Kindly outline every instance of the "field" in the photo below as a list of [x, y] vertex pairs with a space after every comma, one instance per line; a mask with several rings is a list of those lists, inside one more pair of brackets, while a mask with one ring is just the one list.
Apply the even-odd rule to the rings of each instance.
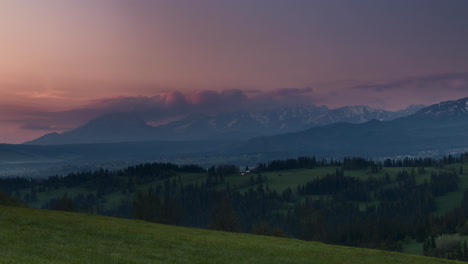
[[[288, 188], [294, 189], [299, 185], [335, 172], [338, 167], [321, 167], [313, 169], [299, 169], [269, 172], [260, 173], [268, 179], [263, 184], [268, 185], [269, 189], [274, 190], [280, 193]], [[460, 175], [460, 181], [458, 190], [436, 198], [437, 208], [436, 214], [440, 215], [458, 206], [463, 196], [464, 191], [468, 189], [468, 164], [452, 164], [440, 169], [432, 168], [425, 168], [425, 174], [416, 174], [416, 180], [419, 184], [425, 181], [430, 182], [430, 176], [432, 172], [454, 169], [458, 171], [461, 165], [466, 173]], [[40, 208], [44, 201], [57, 197], [62, 197], [65, 193], [72, 198], [80, 193], [94, 193], [94, 190], [88, 190], [83, 187], [73, 187], [71, 188], [61, 188], [44, 192], [37, 192], [37, 200], [28, 202], [28, 205], [34, 208]], [[245, 191], [256, 185], [251, 183], [251, 176], [255, 180], [258, 174], [252, 173], [244, 175], [232, 175], [225, 177], [225, 182], [216, 186], [217, 189], [224, 189], [228, 183], [231, 190], [236, 190]], [[369, 170], [351, 170], [345, 171], [345, 176], [351, 176], [365, 180], [371, 176], [377, 178], [385, 177], [385, 174], [389, 174], [391, 179], [395, 179], [396, 175], [399, 171], [405, 170], [409, 171], [413, 168], [386, 168], [377, 173], [370, 173]], [[176, 179], [178, 183], [183, 185], [194, 184], [203, 185], [206, 181], [206, 173], [179, 173], [170, 180]], [[107, 194], [102, 206], [107, 207], [127, 197], [120, 191], [115, 193]], [[164, 184], [164, 180], [156, 180], [153, 182], [135, 186], [137, 190], [146, 190], [150, 187], [155, 187], [159, 184]], [[19, 198], [30, 192], [30, 189], [25, 189], [20, 192]]]
[[[225, 176], [223, 182], [215, 184], [210, 188], [221, 190], [226, 189], [228, 185], [231, 190], [237, 190], [242, 193], [247, 191], [252, 188], [254, 189], [260, 184], [279, 193], [290, 187], [294, 192], [297, 186], [308, 182], [314, 179], [322, 177], [328, 174], [332, 174], [339, 168], [331, 166], [308, 169], [299, 169], [265, 172], [260, 173], [264, 180], [260, 183], [257, 183], [258, 173], [251, 173], [244, 175], [234, 174]], [[348, 170], [344, 171], [344, 175], [351, 176], [364, 180], [368, 179], [369, 177], [382, 178], [386, 175], [390, 175], [390, 182], [382, 188], [392, 187], [396, 185], [396, 176], [398, 172], [404, 170], [408, 171], [415, 170], [416, 180], [418, 184], [425, 182], [430, 182], [432, 172], [435, 172], [454, 169], [458, 172], [461, 165], [465, 173], [460, 174], [460, 182], [456, 190], [435, 198], [436, 210], [432, 213], [435, 215], [441, 215], [459, 206], [462, 199], [464, 191], [468, 189], [468, 164], [456, 164], [445, 165], [443, 168], [425, 168], [425, 173], [420, 173], [417, 169], [396, 167], [385, 167], [380, 171], [372, 174], [369, 169], [357, 170]], [[156, 179], [153, 181], [142, 184], [135, 184], [132, 191], [124, 188], [103, 195], [99, 200], [98, 206], [103, 209], [116, 207], [122, 201], [133, 201], [136, 189], [146, 192], [150, 187], [153, 188], [163, 185], [168, 181], [177, 183], [177, 186], [182, 186], [190, 184], [196, 184], [203, 187], [207, 180], [207, 173], [195, 173], [179, 172], [168, 179]], [[17, 196], [23, 198], [31, 208], [41, 208], [43, 204], [53, 198], [63, 197], [66, 193], [68, 197], [73, 198], [80, 194], [95, 194], [96, 190], [90, 187], [85, 181], [83, 184], [70, 187], [62, 186], [58, 188], [41, 188], [40, 184], [34, 188], [37, 199], [24, 199], [27, 196], [33, 196], [30, 188], [20, 190]], [[407, 253], [422, 255], [422, 243], [419, 243], [414, 240], [405, 240], [403, 243], [403, 251]], [[365, 209], [367, 205], [376, 204], [380, 202], [373, 197], [369, 202], [359, 202], [361, 210]], [[314, 195], [308, 197], [313, 199], [320, 197], [327, 199], [328, 195]], [[127, 176], [119, 176], [123, 182], [128, 182]], [[298, 196], [299, 200], [304, 201], [306, 196]], [[89, 210], [84, 212], [97, 212]]]
[[307, 242], [294, 239], [278, 238], [186, 228], [149, 223], [135, 220], [129, 220], [92, 215], [0, 206], [0, 263], [168, 263], [314, 263], [321, 264], [346, 263], [350, 264], [357, 263], [422, 263], [426, 264], [437, 263], [458, 263], [452, 261], [391, 252], [329, 245], [316, 242]]

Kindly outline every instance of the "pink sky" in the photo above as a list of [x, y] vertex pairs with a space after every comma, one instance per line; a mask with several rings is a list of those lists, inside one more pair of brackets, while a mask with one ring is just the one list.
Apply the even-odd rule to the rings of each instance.
[[[467, 4], [462, 1], [372, 1], [238, 0], [199, 0], [136, 1], [126, 0], [48, 0], [40, 1], [18, 0], [7, 0], [0, 2], [0, 111], [0, 142], [19, 143], [55, 130], [60, 131], [76, 126], [97, 115], [120, 109], [131, 109], [130, 102], [142, 100], [149, 104], [172, 98], [166, 96], [182, 95], [186, 103], [211, 111], [222, 111], [222, 105], [216, 105], [216, 100], [244, 100], [248, 102], [267, 102], [261, 98], [274, 97], [277, 104], [294, 102], [309, 103], [334, 107], [363, 104], [378, 108], [394, 110], [403, 108], [410, 104], [429, 104], [468, 96], [468, 22], [466, 18]], [[186, 108], [171, 112], [183, 115]]]

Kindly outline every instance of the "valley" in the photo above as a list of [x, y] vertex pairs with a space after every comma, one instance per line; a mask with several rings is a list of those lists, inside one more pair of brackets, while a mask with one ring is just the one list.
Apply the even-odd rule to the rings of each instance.
[[[439, 160], [427, 158], [419, 159], [386, 160], [382, 163], [360, 158], [346, 158], [342, 161], [319, 159], [312, 157], [272, 161], [248, 168], [231, 165], [210, 166], [207, 170], [197, 165], [179, 165], [168, 163], [147, 163], [114, 170], [83, 171], [79, 173], [37, 179], [15, 178], [0, 179], [0, 190], [35, 208], [75, 211], [175, 225], [275, 236], [290, 237], [342, 245], [365, 247], [421, 254], [436, 254], [423, 248], [427, 240], [445, 234], [464, 234], [466, 218], [462, 212], [468, 203], [466, 190], [468, 186], [468, 158], [465, 154], [460, 156], [449, 156]], [[461, 248], [465, 240], [458, 240]], [[382, 232], [389, 228], [393, 232]]]

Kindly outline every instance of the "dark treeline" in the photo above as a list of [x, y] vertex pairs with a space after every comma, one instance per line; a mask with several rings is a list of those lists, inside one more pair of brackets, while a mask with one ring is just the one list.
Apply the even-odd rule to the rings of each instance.
[[[14, 178], [0, 178], [0, 190], [13, 196], [15, 191], [22, 189], [40, 185], [45, 188], [56, 189], [63, 187], [72, 187], [79, 186], [85, 183], [91, 188], [103, 189], [108, 191], [119, 190], [123, 185], [141, 184], [153, 181], [157, 179], [165, 179], [175, 175], [178, 172], [203, 173], [207, 170], [197, 165], [184, 165], [180, 166], [172, 163], [148, 163], [140, 165], [130, 166], [124, 169], [114, 171], [110, 171], [106, 169], [102, 169], [94, 171], [85, 171], [77, 173], [71, 173], [65, 176], [61, 176], [57, 175], [42, 179], [22, 178], [18, 177]], [[119, 177], [124, 177], [128, 179], [127, 183], [122, 181]]]
[[366, 182], [354, 177], [344, 177], [344, 170], [338, 170], [338, 168], [334, 174], [328, 174], [324, 177], [315, 179], [303, 185], [299, 185], [296, 192], [300, 195], [336, 195], [341, 196], [339, 200], [343, 200], [367, 202], [371, 200], [370, 194], [373, 189], [386, 183], [389, 183], [389, 179], [381, 179], [369, 178]]
[[417, 168], [430, 167], [440, 167], [444, 165], [456, 163], [468, 163], [468, 154], [464, 153], [457, 157], [449, 155], [441, 159], [425, 158], [411, 158], [407, 157], [402, 159], [392, 159], [388, 158], [383, 160], [379, 160], [367, 159], [359, 157], [346, 157], [342, 160], [336, 159], [317, 159], [314, 157], [305, 157], [307, 156], [282, 160], [275, 160], [265, 163], [259, 163], [254, 171], [258, 172], [267, 171], [276, 171], [296, 169], [310, 169], [318, 167], [335, 166], [342, 166], [344, 170], [353, 170], [371, 168], [381, 169], [384, 167], [413, 167]]
[[[356, 157], [339, 160], [318, 160], [313, 157], [300, 157], [296, 159], [278, 160], [260, 164], [241, 179], [239, 167], [231, 165], [213, 166], [207, 169], [194, 165], [181, 166], [168, 163], [143, 164], [116, 171], [102, 170], [73, 173], [66, 176], [55, 176], [44, 179], [0, 178], [0, 190], [26, 203], [33, 204], [40, 203], [42, 208], [93, 213], [128, 218], [133, 218], [160, 223], [238, 232], [246, 232], [265, 235], [289, 236], [307, 240], [317, 240], [327, 243], [401, 251], [403, 242], [408, 239], [415, 239], [423, 244], [425, 255], [465, 260], [468, 254], [461, 242], [442, 236], [451, 233], [468, 234], [468, 192], [459, 207], [440, 216], [435, 216], [436, 205], [435, 199], [459, 188], [460, 174], [463, 174], [462, 166], [458, 169], [442, 169], [445, 165], [468, 162], [468, 153], [455, 157], [449, 156], [439, 160], [429, 159], [408, 159], [376, 161]], [[292, 169], [333, 167], [333, 173], [311, 178], [307, 182], [277, 191], [269, 186], [269, 179], [261, 173]], [[366, 170], [369, 175], [364, 178], [350, 177], [354, 170]], [[385, 167], [401, 167], [395, 175], [380, 173]], [[62, 188], [61, 195], [43, 200], [46, 194]], [[183, 176], [188, 173], [196, 174], [199, 180], [186, 181]], [[418, 175], [428, 175], [424, 181], [417, 181]], [[228, 179], [233, 176], [238, 176], [235, 184]], [[65, 190], [75, 190], [68, 194]], [[433, 168], [429, 174], [427, 168]]]
[[331, 166], [340, 166], [341, 162], [337, 160], [336, 161], [332, 159], [328, 160], [324, 159], [318, 160], [314, 157], [299, 157], [296, 159], [293, 158], [285, 160], [274, 160], [267, 163], [259, 163], [255, 169], [256, 172], [269, 171], [277, 171], [303, 168], [310, 169], [318, 167]]

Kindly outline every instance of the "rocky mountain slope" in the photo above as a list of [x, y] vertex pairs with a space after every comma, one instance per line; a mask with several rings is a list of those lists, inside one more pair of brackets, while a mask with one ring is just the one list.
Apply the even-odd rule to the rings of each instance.
[[413, 113], [423, 106], [412, 106], [406, 109], [394, 112], [371, 108], [366, 106], [350, 106], [334, 109], [330, 109], [324, 106], [306, 105], [283, 107], [259, 111], [240, 111], [223, 113], [216, 115], [197, 114], [166, 124], [154, 127], [148, 125], [135, 113], [118, 113], [100, 117], [72, 130], [61, 134], [51, 133], [34, 140], [24, 143], [39, 145], [73, 144], [94, 143], [125, 142], [161, 140], [230, 140], [247, 139], [252, 137], [301, 131], [313, 127], [331, 124], [339, 122], [356, 123], [363, 123], [373, 119], [384, 121], [390, 120]]

